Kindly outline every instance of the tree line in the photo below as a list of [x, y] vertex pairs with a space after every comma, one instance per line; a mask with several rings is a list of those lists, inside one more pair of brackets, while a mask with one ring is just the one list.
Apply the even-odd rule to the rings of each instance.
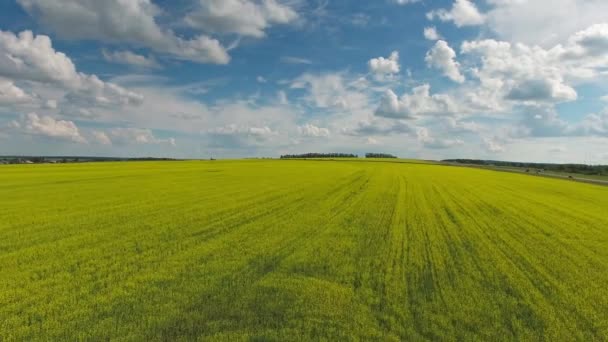
[[354, 154], [338, 153], [307, 153], [305, 154], [291, 154], [281, 155], [280, 158], [283, 159], [296, 159], [317, 158], [358, 158], [358, 155]]
[[365, 157], [368, 158], [378, 158], [393, 159], [398, 158], [395, 156], [390, 154], [378, 153], [366, 153]]
[[507, 162], [503, 161], [482, 160], [464, 159], [447, 159], [442, 162], [447, 162], [464, 164], [477, 165], [490, 166], [513, 167], [524, 168], [541, 169], [546, 171], [550, 171], [568, 173], [574, 173], [590, 175], [608, 175], [608, 165], [596, 165], [574, 164], [562, 164], [540, 163]]

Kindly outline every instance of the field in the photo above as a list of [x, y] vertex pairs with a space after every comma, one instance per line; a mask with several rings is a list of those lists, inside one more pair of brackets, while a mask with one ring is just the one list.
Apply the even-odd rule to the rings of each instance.
[[286, 341], [309, 340], [344, 341], [491, 340], [608, 341], [608, 187], [512, 173], [407, 162], [250, 160], [236, 161], [146, 162], [0, 166], [0, 341], [53, 340], [65, 341], [110, 340]]

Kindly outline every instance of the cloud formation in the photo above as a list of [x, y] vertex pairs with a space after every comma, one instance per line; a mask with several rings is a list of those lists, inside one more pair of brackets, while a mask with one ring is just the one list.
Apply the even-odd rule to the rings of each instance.
[[185, 22], [191, 27], [202, 30], [209, 33], [226, 34], [230, 33], [259, 38], [266, 36], [265, 30], [273, 25], [280, 24], [287, 24], [297, 19], [299, 14], [290, 6], [275, 0], [264, 0], [260, 1], [244, 0], [199, 0], [195, 9], [185, 17]]
[[426, 55], [425, 60], [428, 66], [434, 68], [441, 70], [444, 75], [453, 81], [458, 83], [462, 83], [465, 81], [465, 77], [460, 73], [460, 65], [456, 60], [456, 52], [443, 40], [438, 40], [431, 50]]
[[205, 35], [199, 35], [188, 39], [184, 39], [178, 36], [170, 29], [161, 27], [157, 22], [156, 18], [162, 14], [162, 10], [149, 0], [135, 0], [131, 1], [115, 0], [56, 0], [52, 1], [40, 0], [16, 0], [26, 12], [61, 37], [68, 39], [79, 39], [96, 40], [113, 43], [126, 43], [151, 49], [157, 52], [169, 55], [175, 58], [203, 63], [227, 64], [230, 60], [228, 53], [218, 40]]
[[485, 16], [481, 13], [473, 2], [469, 0], [455, 0], [450, 10], [444, 9], [435, 10], [427, 13], [427, 18], [430, 20], [438, 19], [445, 22], [453, 22], [457, 27], [470, 26], [475, 26], [483, 24], [485, 21]]

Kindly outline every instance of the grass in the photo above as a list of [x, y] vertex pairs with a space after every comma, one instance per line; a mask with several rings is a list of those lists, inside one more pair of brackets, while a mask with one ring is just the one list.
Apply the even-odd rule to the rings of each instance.
[[245, 161], [120, 163], [2, 166], [0, 174], [0, 340], [84, 340], [242, 341], [343, 340], [388, 341], [412, 340], [495, 340], [600, 341], [608, 338], [608, 188], [562, 180], [477, 169], [408, 163], [249, 160]]

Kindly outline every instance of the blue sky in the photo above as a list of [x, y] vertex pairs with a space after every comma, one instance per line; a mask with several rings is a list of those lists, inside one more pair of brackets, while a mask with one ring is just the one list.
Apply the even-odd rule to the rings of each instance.
[[608, 3], [600, 0], [392, 0], [364, 1], [328, 0], [106, 0], [13, 0], [0, 2], [0, 154], [150, 156], [193, 158], [275, 157], [281, 154], [311, 152], [386, 152], [413, 158], [474, 158], [533, 161], [608, 163]]

